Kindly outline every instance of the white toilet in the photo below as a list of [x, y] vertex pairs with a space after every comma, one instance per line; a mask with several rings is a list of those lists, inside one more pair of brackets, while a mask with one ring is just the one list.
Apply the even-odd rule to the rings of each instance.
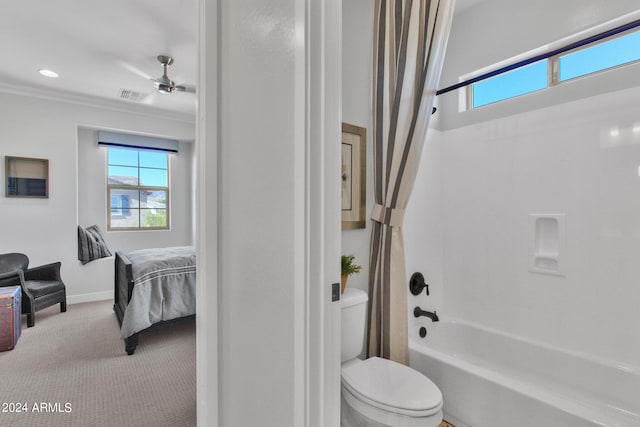
[[407, 366], [385, 359], [374, 357], [364, 360], [357, 359], [363, 348], [367, 302], [368, 298], [366, 293], [358, 289], [347, 288], [341, 298], [342, 317], [341, 356], [342, 363], [341, 368], [341, 427], [437, 427], [442, 420], [443, 399], [440, 390], [431, 380], [419, 372]]

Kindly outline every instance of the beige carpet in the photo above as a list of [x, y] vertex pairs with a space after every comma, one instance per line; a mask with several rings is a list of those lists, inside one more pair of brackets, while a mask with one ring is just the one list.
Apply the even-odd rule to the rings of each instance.
[[[184, 427], [196, 425], [196, 378], [195, 321], [183, 322], [173, 326], [141, 334], [140, 343], [134, 355], [127, 357], [119, 332], [118, 324], [110, 301], [69, 305], [67, 313], [59, 313], [59, 305], [37, 312], [35, 327], [27, 329], [24, 315], [22, 335], [15, 349], [0, 354], [0, 426], [41, 427], [77, 426], [82, 427], [142, 427], [151, 426]], [[26, 412], [15, 413], [16, 407], [8, 403], [19, 403], [22, 410], [26, 404]]]

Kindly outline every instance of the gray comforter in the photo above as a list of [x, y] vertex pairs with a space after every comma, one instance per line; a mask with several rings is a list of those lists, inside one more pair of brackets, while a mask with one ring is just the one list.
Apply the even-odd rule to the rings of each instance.
[[196, 280], [195, 247], [170, 247], [139, 250], [126, 254], [132, 264], [132, 271], [134, 282], [133, 294], [125, 312], [121, 328], [121, 337], [124, 339], [161, 321], [173, 319], [195, 314], [196, 306]]

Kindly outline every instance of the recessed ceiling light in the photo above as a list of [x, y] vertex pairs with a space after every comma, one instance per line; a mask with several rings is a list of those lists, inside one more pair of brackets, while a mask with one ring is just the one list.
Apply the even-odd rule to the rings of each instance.
[[57, 78], [58, 76], [59, 75], [55, 72], [47, 69], [40, 69], [39, 72], [41, 75], [52, 78]]

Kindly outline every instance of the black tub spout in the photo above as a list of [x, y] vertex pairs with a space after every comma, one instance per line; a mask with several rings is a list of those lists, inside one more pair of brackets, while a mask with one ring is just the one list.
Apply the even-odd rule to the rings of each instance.
[[414, 310], [414, 314], [415, 318], [423, 316], [428, 317], [434, 322], [440, 321], [436, 313], [436, 311], [432, 312], [424, 310], [421, 310], [420, 307], [416, 306]]

